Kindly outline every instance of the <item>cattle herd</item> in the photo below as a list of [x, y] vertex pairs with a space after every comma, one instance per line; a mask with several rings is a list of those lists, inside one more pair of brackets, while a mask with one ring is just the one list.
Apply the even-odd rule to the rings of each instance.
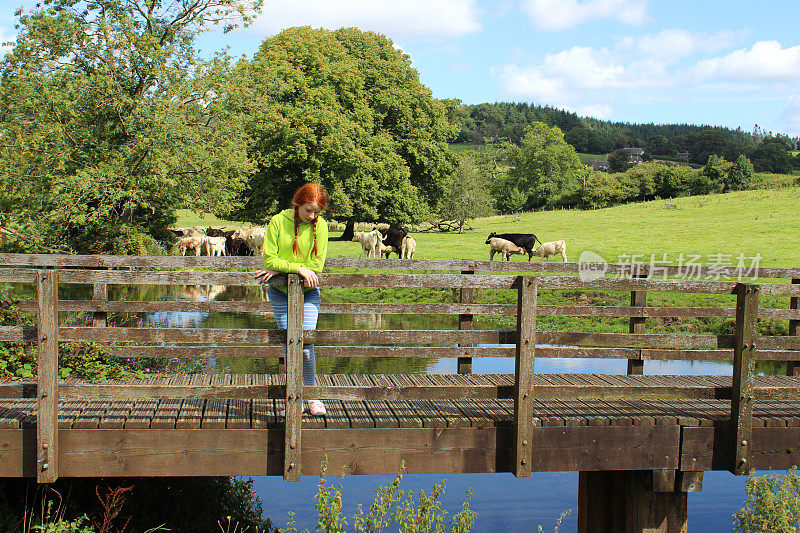
[[171, 230], [178, 238], [175, 247], [185, 256], [187, 251], [192, 252], [196, 255], [220, 256], [231, 255], [240, 256], [259, 255], [263, 254], [263, 247], [266, 229], [259, 227], [245, 228], [241, 227], [235, 230], [226, 231], [209, 227], [196, 226], [188, 228], [180, 228]]
[[[175, 247], [185, 256], [188, 250], [197, 256], [204, 255], [212, 256], [235, 255], [239, 256], [262, 255], [266, 230], [262, 227], [240, 228], [228, 231], [208, 227], [197, 226], [189, 228], [171, 229], [178, 237]], [[416, 248], [416, 241], [404, 228], [391, 224], [388, 228], [374, 229], [369, 232], [355, 231], [352, 241], [360, 243], [364, 258], [389, 258], [392, 253], [396, 253], [399, 259], [413, 259]], [[490, 244], [490, 260], [493, 260], [495, 254], [501, 254], [502, 260], [510, 260], [510, 256], [516, 254], [527, 254], [529, 262], [534, 255], [549, 260], [550, 255], [560, 255], [563, 261], [567, 261], [565, 241], [561, 240], [543, 243], [532, 233], [506, 233], [498, 234], [492, 231], [484, 243]]]

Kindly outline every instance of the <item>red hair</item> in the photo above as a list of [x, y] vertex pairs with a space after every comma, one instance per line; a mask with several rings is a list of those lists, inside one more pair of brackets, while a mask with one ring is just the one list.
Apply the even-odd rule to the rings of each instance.
[[[300, 219], [298, 212], [299, 207], [308, 203], [315, 203], [321, 210], [325, 210], [327, 203], [327, 196], [325, 192], [319, 184], [312, 182], [307, 182], [296, 190], [292, 200], [294, 208], [294, 226], [295, 236], [293, 246], [293, 251], [296, 256], [300, 254], [298, 243], [298, 234]], [[315, 218], [312, 223], [314, 242], [312, 252], [314, 255], [318, 255], [317, 244], [316, 226], [318, 218]]]

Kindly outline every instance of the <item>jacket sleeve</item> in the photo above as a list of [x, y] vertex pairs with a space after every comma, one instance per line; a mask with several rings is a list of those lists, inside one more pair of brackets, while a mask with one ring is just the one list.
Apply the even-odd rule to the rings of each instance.
[[281, 229], [280, 225], [279, 216], [276, 216], [271, 219], [266, 232], [263, 252], [264, 268], [271, 270], [290, 273], [297, 273], [301, 264], [297, 263], [293, 263], [279, 257], [278, 254], [278, 243]]

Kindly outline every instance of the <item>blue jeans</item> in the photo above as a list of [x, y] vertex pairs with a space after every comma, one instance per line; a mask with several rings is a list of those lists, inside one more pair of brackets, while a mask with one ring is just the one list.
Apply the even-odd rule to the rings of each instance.
[[[303, 329], [316, 329], [321, 299], [320, 287], [304, 290], [303, 318]], [[279, 329], [287, 329], [288, 305], [288, 294], [270, 285], [269, 292], [269, 300]], [[316, 363], [313, 343], [303, 343], [303, 383], [307, 386], [315, 386]], [[284, 355], [286, 355], [286, 344], [284, 343]]]

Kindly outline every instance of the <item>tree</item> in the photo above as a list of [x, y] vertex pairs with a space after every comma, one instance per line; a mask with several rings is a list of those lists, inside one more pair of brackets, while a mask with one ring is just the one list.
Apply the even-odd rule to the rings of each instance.
[[476, 161], [476, 154], [471, 152], [463, 152], [459, 157], [459, 165], [448, 179], [447, 190], [439, 209], [439, 218], [443, 221], [453, 221], [460, 234], [464, 232], [464, 227], [470, 219], [489, 215], [493, 212], [491, 207], [493, 202], [489, 189], [489, 174], [482, 170]]
[[582, 187], [582, 164], [574, 148], [565, 142], [563, 132], [557, 127], [549, 127], [541, 122], [534, 122], [526, 131], [520, 147], [515, 147], [509, 154], [508, 161], [511, 167], [508, 172], [508, 179], [502, 183], [503, 190], [496, 190], [495, 196], [515, 188], [527, 196], [524, 208], [531, 209], [536, 207], [566, 205], [577, 203]]
[[629, 161], [629, 153], [621, 148], [610, 153], [607, 157], [609, 164], [609, 170], [613, 173], [623, 172], [629, 169], [632, 165]]
[[763, 172], [771, 172], [785, 174], [791, 173], [792, 167], [792, 158], [787, 146], [788, 142], [779, 136], [777, 137], [765, 137], [761, 143], [753, 150], [750, 153], [750, 158], [756, 171]]
[[239, 64], [230, 88], [250, 98], [250, 118], [246, 126], [252, 141], [250, 153], [258, 167], [241, 196], [243, 205], [238, 216], [253, 221], [262, 221], [287, 204], [295, 188], [305, 180], [318, 181], [331, 193], [332, 217], [347, 221], [351, 233], [355, 221], [409, 222], [423, 220], [441, 201], [446, 191], [446, 183], [456, 164], [456, 158], [446, 143], [457, 135], [457, 128], [447, 120], [456, 102], [445, 103], [432, 98], [431, 92], [420, 83], [417, 71], [410, 66], [410, 57], [395, 48], [391, 40], [381, 35], [351, 28], [332, 31], [303, 27], [288, 29], [264, 41], [252, 61]]
[[749, 189], [752, 180], [754, 168], [750, 160], [744, 155], [740, 155], [729, 169], [728, 175], [726, 181], [726, 190], [745, 190]]
[[261, 0], [204, 0], [169, 2], [158, 0], [91, 0], [79, 3], [72, 0], [50, 0], [29, 15], [18, 11], [20, 30], [14, 47], [0, 65], [0, 199], [1, 222], [30, 237], [30, 242], [18, 241], [15, 250], [59, 249], [93, 253], [139, 253], [159, 247], [154, 238], [166, 239], [177, 208], [187, 207], [225, 214], [251, 167], [243, 150], [245, 138], [238, 122], [230, 119], [219, 84], [227, 65], [223, 58], [204, 63], [197, 60], [191, 43], [210, 24], [221, 23], [229, 27], [250, 21]]

